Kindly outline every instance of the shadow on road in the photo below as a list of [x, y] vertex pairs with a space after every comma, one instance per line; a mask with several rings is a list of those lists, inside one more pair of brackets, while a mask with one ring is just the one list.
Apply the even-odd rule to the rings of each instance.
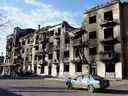
[[[53, 87], [49, 86], [48, 88], [48, 86], [38, 87], [39, 86], [32, 87], [28, 86], [30, 87], [20, 87], [16, 86], [18, 87], [12, 87], [8, 88], [12, 90], [9, 92], [49, 92], [53, 93], [51, 92], [56, 93], [66, 93], [64, 92], [69, 93], [74, 92], [83, 91], [87, 92], [87, 90], [83, 89], [84, 90], [78, 89], [67, 89], [63, 87]], [[128, 94], [128, 90], [118, 90], [114, 89], [116, 90], [112, 89], [107, 89], [105, 90], [96, 90], [95, 94], [96, 93], [111, 94]], [[1, 95], [4, 96], [19, 96], [17, 95], [13, 94], [15, 95]], [[7, 93], [6, 91], [5, 93]]]
[[67, 93], [76, 92], [79, 90], [69, 90], [65, 88], [61, 87], [49, 87], [46, 86], [42, 87], [11, 87], [8, 89], [12, 91], [9, 92], [50, 92], [61, 93], [65, 93], [66, 92]]
[[128, 90], [121, 90], [111, 89], [107, 89], [105, 90], [97, 90], [96, 93], [106, 93], [109, 94], [107, 93], [114, 94], [128, 94]]
[[22, 95], [18, 95], [14, 93], [12, 93], [6, 90], [0, 88], [0, 96], [20, 96]]

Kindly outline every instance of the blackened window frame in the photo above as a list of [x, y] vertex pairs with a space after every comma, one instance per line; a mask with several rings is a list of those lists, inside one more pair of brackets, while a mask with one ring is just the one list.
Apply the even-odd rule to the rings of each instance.
[[69, 58], [69, 50], [65, 51], [64, 52], [64, 58]]
[[82, 63], [80, 61], [79, 63], [75, 63], [75, 72], [82, 72]]
[[97, 47], [91, 47], [93, 48], [89, 48], [89, 55], [96, 55], [97, 53]]
[[40, 73], [43, 74], [44, 72], [44, 66], [42, 64]]
[[115, 64], [108, 62], [110, 63], [106, 63], [105, 66], [105, 71], [108, 72], [115, 72]]
[[92, 16], [90, 16], [89, 19], [89, 24], [96, 23], [97, 22], [96, 17], [98, 16], [94, 15]]
[[105, 39], [112, 38], [113, 38], [114, 33], [112, 32], [114, 31], [113, 28], [113, 27], [105, 29], [104, 30], [104, 37]]
[[53, 57], [53, 54], [48, 54], [48, 58], [50, 61]]
[[96, 31], [91, 31], [93, 32], [89, 32], [89, 39], [96, 39], [97, 38], [97, 34]]
[[64, 63], [64, 72], [69, 72], [69, 63], [67, 64], [68, 63]]
[[109, 20], [109, 21], [113, 20], [113, 13], [111, 9], [110, 11], [104, 12], [104, 20]]

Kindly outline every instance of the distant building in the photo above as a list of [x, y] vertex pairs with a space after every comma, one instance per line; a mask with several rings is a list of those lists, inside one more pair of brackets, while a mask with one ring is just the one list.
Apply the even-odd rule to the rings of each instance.
[[31, 55], [28, 54], [31, 54], [32, 51], [29, 50], [31, 50], [33, 46], [33, 41], [31, 40], [33, 40], [32, 36], [35, 30], [33, 29], [22, 29], [18, 27], [17, 26], [14, 30], [14, 33], [8, 36], [7, 37], [6, 53], [6, 61], [4, 66], [3, 66], [5, 70], [3, 74], [5, 73], [6, 75], [10, 75], [16, 73], [24, 73], [27, 71], [24, 68], [24, 66], [29, 66], [31, 64], [31, 60], [28, 58], [31, 58]]

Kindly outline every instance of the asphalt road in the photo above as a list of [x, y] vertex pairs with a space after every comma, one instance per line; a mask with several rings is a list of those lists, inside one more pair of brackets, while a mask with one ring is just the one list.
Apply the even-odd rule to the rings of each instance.
[[[90, 94], [86, 91], [88, 90], [69, 90], [64, 87], [64, 82], [60, 81], [52, 80], [0, 80], [0, 96], [128, 96], [128, 86], [127, 84], [123, 84], [119, 86], [119, 84], [118, 82], [118, 86], [112, 87], [110, 85], [110, 88], [106, 90], [100, 91], [98, 91], [93, 94]], [[126, 89], [121, 90], [120, 87], [121, 89], [124, 85]]]

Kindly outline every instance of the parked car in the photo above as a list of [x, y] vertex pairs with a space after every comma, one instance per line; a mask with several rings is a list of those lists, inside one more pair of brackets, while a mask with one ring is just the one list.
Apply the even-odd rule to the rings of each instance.
[[109, 85], [109, 81], [104, 79], [104, 78], [101, 77], [96, 75], [82, 75], [78, 76], [78, 77], [74, 79], [68, 78], [69, 79], [65, 80], [65, 84], [67, 88], [81, 88], [88, 89], [90, 91], [94, 91], [96, 89], [104, 89], [108, 87]]

